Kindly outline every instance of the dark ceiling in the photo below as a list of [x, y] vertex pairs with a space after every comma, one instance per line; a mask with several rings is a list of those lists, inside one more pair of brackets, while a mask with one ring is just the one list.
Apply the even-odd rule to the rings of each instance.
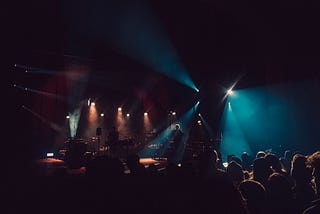
[[[132, 68], [141, 64], [122, 53], [117, 52], [99, 36], [88, 38], [91, 32], [104, 35], [109, 29], [105, 29], [105, 23], [112, 23], [114, 17], [124, 15], [113, 12], [120, 8], [122, 13], [129, 13], [138, 5], [148, 4], [152, 10], [152, 14], [158, 19], [163, 26], [163, 30], [171, 41], [178, 54], [181, 61], [196, 82], [206, 82], [207, 75], [212, 75], [214, 79], [222, 83], [232, 81], [240, 74], [247, 76], [242, 80], [247, 84], [262, 83], [266, 81], [279, 81], [309, 77], [314, 77], [319, 67], [319, 58], [318, 51], [320, 46], [318, 25], [319, 17], [319, 5], [316, 1], [305, 3], [301, 1], [211, 1], [207, 0], [175, 1], [162, 1], [158, 0], [146, 1], [139, 0], [131, 1], [104, 1], [100, 0], [84, 1], [44, 1], [34, 0], [19, 3], [10, 15], [13, 43], [21, 61], [32, 64], [43, 64], [48, 67], [60, 66], [65, 63], [69, 55], [95, 60], [94, 64], [98, 64], [104, 68], [127, 66]], [[98, 21], [92, 17], [99, 17]]]
[[[320, 59], [320, 32], [318, 27], [320, 18], [320, 4], [316, 1], [285, 1], [267, 0], [259, 1], [247, 0], [243, 1], [199, 0], [180, 1], [176, 0], [80, 0], [60, 1], [54, 0], [42, 1], [38, 0], [22, 1], [12, 1], [11, 8], [3, 13], [8, 31], [2, 31], [5, 37], [3, 50], [7, 51], [9, 66], [5, 69], [10, 72], [9, 82], [17, 82], [45, 91], [45, 84], [50, 80], [51, 76], [27, 76], [13, 67], [14, 63], [55, 71], [64, 72], [66, 67], [71, 64], [86, 65], [90, 71], [88, 78], [93, 83], [85, 96], [106, 97], [114, 96], [126, 99], [146, 88], [154, 91], [151, 95], [162, 95], [161, 100], [166, 100], [166, 96], [170, 97], [165, 106], [157, 99], [152, 101], [159, 106], [169, 109], [176, 104], [187, 106], [196, 98], [205, 99], [202, 108], [210, 113], [211, 123], [215, 130], [219, 124], [218, 116], [222, 114], [219, 102], [224, 95], [223, 87], [228, 87], [239, 79], [236, 89], [303, 79], [319, 79]], [[122, 16], [126, 17], [139, 6], [143, 8], [146, 3], [150, 9], [149, 13], [158, 20], [162, 31], [170, 41], [181, 63], [202, 92], [198, 95], [193, 95], [191, 90], [179, 84], [175, 81], [154, 71], [155, 69], [115, 48], [117, 37], [109, 37], [118, 26]], [[15, 102], [19, 107], [27, 98], [15, 90], [7, 95], [16, 97]], [[130, 33], [117, 36], [131, 39]], [[145, 19], [146, 23], [152, 25], [151, 20]], [[26, 120], [30, 119], [22, 113], [22, 117]], [[30, 132], [26, 131], [24, 136], [28, 136]], [[135, 35], [140, 35], [138, 30]], [[13, 132], [18, 127], [13, 127]], [[23, 129], [24, 125], [18, 125]]]
[[[199, 96], [208, 98], [210, 109], [217, 105], [223, 96], [224, 90], [238, 80], [237, 88], [243, 88], [309, 78], [318, 80], [320, 67], [319, 52], [320, 46], [318, 24], [320, 16], [319, 11], [320, 4], [315, 1], [306, 3], [299, 1], [224, 1], [194, 0], [187, 1], [139, 0], [93, 0], [47, 1], [34, 0], [16, 2], [12, 11], [8, 11], [8, 50], [13, 53], [9, 61], [12, 65], [16, 63], [55, 71], [64, 72], [67, 66], [74, 63], [88, 66], [90, 72], [89, 83], [93, 83], [86, 93], [98, 97], [109, 96], [131, 97], [136, 89], [144, 89], [151, 84], [154, 90], [162, 88], [162, 93], [172, 94], [168, 106], [173, 106], [187, 95], [193, 97], [192, 92], [164, 75], [155, 72], [155, 68], [117, 48], [120, 44], [117, 37], [130, 40], [132, 37], [141, 35], [155, 28], [170, 41], [182, 65], [202, 92]], [[26, 77], [15, 71], [12, 81], [20, 80], [31, 87], [38, 88], [46, 81], [43, 76], [30, 79], [25, 83]], [[123, 19], [130, 30], [123, 33], [116, 32], [119, 25], [123, 25]], [[135, 28], [136, 21], [130, 17], [142, 17], [142, 25]]]

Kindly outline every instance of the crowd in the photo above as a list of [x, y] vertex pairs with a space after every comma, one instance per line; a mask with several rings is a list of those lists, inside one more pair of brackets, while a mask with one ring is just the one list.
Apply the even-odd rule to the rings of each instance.
[[189, 213], [193, 212], [200, 213], [241, 213], [245, 214], [284, 213], [297, 213], [305, 214], [320, 213], [320, 151], [311, 154], [293, 153], [287, 150], [283, 156], [279, 158], [276, 154], [260, 151], [254, 157], [245, 152], [239, 157], [232, 155], [228, 155], [228, 166], [224, 165], [218, 151], [212, 149], [202, 152], [197, 158], [182, 160], [181, 164], [168, 163], [165, 167], [160, 168], [157, 164], [141, 165], [138, 155], [130, 155], [124, 160], [114, 157], [105, 155], [96, 157], [87, 163], [85, 173], [80, 175], [70, 175], [61, 169], [51, 176], [30, 176], [29, 179], [25, 177], [10, 187], [10, 196], [15, 205], [8, 206], [8, 213], [19, 213], [28, 211], [35, 213], [106, 213], [110, 212], [123, 213]]

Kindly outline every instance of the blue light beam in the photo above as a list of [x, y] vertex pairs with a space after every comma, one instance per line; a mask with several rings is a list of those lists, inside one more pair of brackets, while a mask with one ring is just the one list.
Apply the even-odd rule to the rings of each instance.
[[[148, 144], [139, 154], [140, 157], [163, 157], [165, 154], [169, 146], [169, 139], [172, 132], [172, 125], [171, 125], [165, 129], [159, 136]], [[183, 139], [182, 142], [177, 149], [176, 155], [173, 159], [172, 161], [178, 164], [182, 161], [187, 140], [188, 140], [191, 127], [191, 122], [197, 110], [199, 103], [198, 101], [194, 106], [187, 111], [182, 117], [174, 122], [173, 121], [173, 125], [178, 123], [184, 133]]]

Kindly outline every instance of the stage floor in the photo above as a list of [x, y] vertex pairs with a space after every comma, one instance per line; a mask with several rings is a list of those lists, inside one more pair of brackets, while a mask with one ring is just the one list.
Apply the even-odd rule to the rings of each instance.
[[[34, 174], [40, 176], [49, 176], [61, 173], [65, 173], [68, 175], [84, 175], [86, 171], [86, 167], [84, 166], [74, 169], [69, 168], [65, 161], [60, 159], [54, 158], [42, 158], [44, 159], [39, 159], [34, 161], [33, 164], [34, 168]], [[154, 158], [140, 158], [139, 162], [145, 166], [146, 169], [151, 164], [153, 164], [157, 166], [158, 170], [162, 170], [166, 166], [167, 162], [167, 158], [152, 159]], [[125, 174], [129, 173], [128, 169], [127, 169], [125, 165], [125, 170], [124, 172]], [[122, 160], [124, 164], [126, 163]]]

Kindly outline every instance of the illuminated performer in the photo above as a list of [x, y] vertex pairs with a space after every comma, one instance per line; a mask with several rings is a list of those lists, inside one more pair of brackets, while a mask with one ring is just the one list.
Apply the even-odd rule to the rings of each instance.
[[171, 138], [172, 139], [169, 150], [168, 159], [169, 162], [178, 163], [179, 157], [179, 152], [181, 149], [182, 144], [183, 146], [183, 138], [184, 134], [182, 130], [181, 129], [179, 124], [175, 124], [175, 128], [172, 133]]

